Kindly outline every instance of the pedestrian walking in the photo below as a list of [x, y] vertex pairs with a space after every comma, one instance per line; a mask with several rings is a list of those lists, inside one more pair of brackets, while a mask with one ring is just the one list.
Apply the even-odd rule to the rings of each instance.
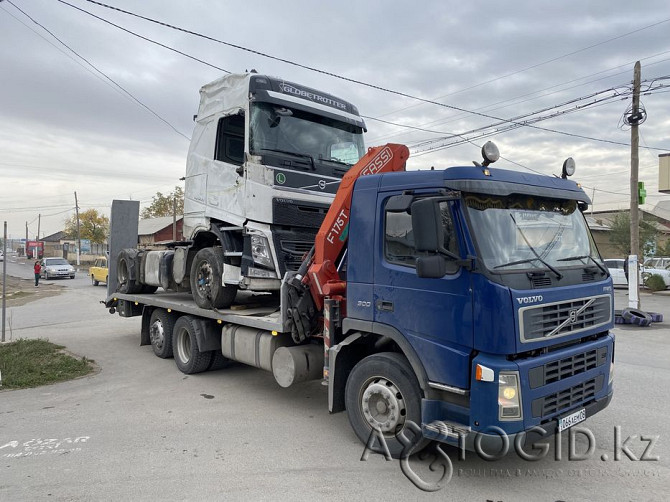
[[34, 269], [35, 287], [39, 287], [39, 282], [41, 270], [41, 266], [39, 262], [39, 260], [36, 260], [34, 265]]

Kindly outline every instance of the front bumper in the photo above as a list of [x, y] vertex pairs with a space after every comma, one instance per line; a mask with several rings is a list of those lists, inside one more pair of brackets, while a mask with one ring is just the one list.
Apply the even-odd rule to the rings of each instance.
[[[478, 452], [486, 456], [492, 456], [504, 455], [514, 449], [526, 449], [538, 441], [555, 435], [558, 428], [558, 418], [538, 426], [534, 426], [527, 430], [516, 433], [506, 433], [501, 429], [495, 426], [489, 428], [484, 431], [473, 431], [466, 427], [444, 422], [438, 423], [422, 424], [423, 436], [429, 439], [453, 445], [465, 450]], [[594, 400], [579, 408], [586, 408], [586, 420], [608, 406], [614, 393], [611, 391], [606, 397]]]
[[[524, 443], [528, 442], [527, 436], [533, 436], [533, 441], [542, 436], [550, 436], [556, 432], [558, 420], [584, 408], [587, 418], [606, 407], [612, 398], [613, 385], [610, 379], [610, 372], [614, 349], [614, 337], [610, 333], [599, 338], [533, 357], [511, 361], [503, 356], [480, 354], [476, 356], [472, 363], [473, 370], [479, 364], [491, 369], [495, 376], [494, 381], [477, 381], [473, 371], [469, 393], [469, 403], [460, 406], [440, 400], [424, 399], [422, 403], [422, 427], [425, 437], [469, 449], [476, 449], [475, 440], [487, 451], [498, 451], [504, 444], [503, 436], [512, 443], [520, 434]], [[522, 419], [500, 419], [498, 407], [498, 379], [501, 371], [518, 373], [520, 380]]]

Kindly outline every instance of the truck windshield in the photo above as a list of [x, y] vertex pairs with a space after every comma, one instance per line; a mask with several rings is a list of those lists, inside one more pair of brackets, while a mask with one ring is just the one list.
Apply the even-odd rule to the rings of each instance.
[[311, 158], [316, 162], [327, 162], [350, 165], [355, 164], [364, 153], [363, 133], [362, 128], [326, 117], [269, 103], [258, 102], [252, 103], [250, 121], [250, 154], [261, 155], [267, 152], [274, 152], [306, 158]]
[[519, 196], [502, 197], [476, 194], [466, 194], [464, 198], [481, 258], [488, 269], [500, 272], [533, 269], [549, 269], [555, 272], [557, 269], [590, 263], [601, 267], [601, 260], [583, 216], [578, 209], [575, 201]]

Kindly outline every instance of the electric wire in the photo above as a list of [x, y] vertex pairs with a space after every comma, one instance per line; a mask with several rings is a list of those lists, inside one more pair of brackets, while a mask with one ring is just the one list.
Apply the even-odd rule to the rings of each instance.
[[[498, 121], [513, 122], [502, 118], [429, 99], [423, 98], [399, 91], [347, 77], [328, 71], [320, 69], [283, 58], [277, 57], [266, 53], [228, 42], [197, 32], [183, 28], [97, 1], [93, 0], [86, 0], [87, 2], [156, 24], [230, 47], [311, 71], [352, 83], [429, 104]], [[543, 127], [532, 124], [516, 123], [517, 127], [525, 127], [561, 135], [593, 141], [624, 146], [629, 146], [624, 143]], [[57, 0], [61, 3], [97, 18], [102, 19], [86, 10], [73, 5], [63, 0]], [[670, 21], [669, 19], [654, 23], [654, 26]], [[637, 31], [647, 28], [641, 28]]]
[[42, 24], [15, 4], [10, 0], [6, 1], [34, 23], [44, 30], [62, 45], [92, 68], [110, 82], [117, 87], [139, 105], [145, 109], [169, 127], [175, 132], [190, 142], [190, 137], [184, 134], [173, 126], [171, 123], [162, 117], [156, 112], [137, 98], [131, 93], [117, 82], [72, 48]]

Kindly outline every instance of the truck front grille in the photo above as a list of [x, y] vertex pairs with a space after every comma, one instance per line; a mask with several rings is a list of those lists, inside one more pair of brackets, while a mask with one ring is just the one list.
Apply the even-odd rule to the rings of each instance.
[[529, 370], [529, 384], [531, 389], [535, 389], [548, 384], [554, 383], [590, 370], [602, 365], [608, 361], [607, 351], [607, 347], [599, 347], [601, 348], [591, 350], [547, 363], [541, 366], [534, 367]]
[[534, 418], [543, 418], [552, 416], [564, 410], [570, 409], [580, 404], [593, 399], [598, 392], [603, 389], [604, 379], [604, 374], [566, 389], [533, 400], [531, 404], [532, 408], [532, 414]]
[[612, 318], [611, 295], [602, 295], [600, 296], [583, 298], [564, 302], [558, 302], [536, 306], [524, 307], [519, 310], [519, 331], [522, 342], [538, 341], [552, 337], [558, 337], [581, 332], [593, 328], [604, 326], [610, 323]]
[[313, 241], [294, 241], [284, 240], [279, 243], [284, 256], [284, 263], [287, 270], [293, 271], [297, 271], [307, 254], [311, 249], [313, 245]]

